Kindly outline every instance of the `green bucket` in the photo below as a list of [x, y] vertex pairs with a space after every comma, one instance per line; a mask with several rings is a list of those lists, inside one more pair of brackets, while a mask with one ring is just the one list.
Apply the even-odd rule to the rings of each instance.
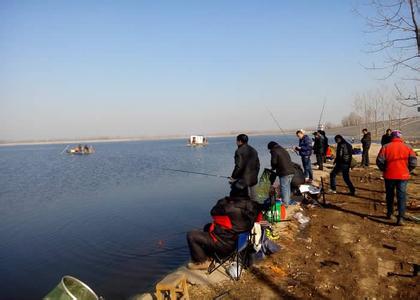
[[64, 276], [58, 285], [47, 295], [42, 299], [47, 300], [98, 300], [98, 297], [91, 288], [81, 281], [71, 276]]

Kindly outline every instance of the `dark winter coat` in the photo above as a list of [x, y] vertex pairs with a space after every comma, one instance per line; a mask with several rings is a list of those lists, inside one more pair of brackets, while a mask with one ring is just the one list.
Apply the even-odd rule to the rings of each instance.
[[294, 171], [293, 164], [290, 157], [289, 153], [282, 147], [279, 145], [277, 145], [272, 148], [270, 152], [271, 154], [271, 164], [272, 170], [274, 170], [275, 171], [277, 176], [281, 177], [289, 175], [294, 174]]
[[317, 135], [314, 139], [314, 144], [313, 149], [315, 154], [324, 154], [324, 137], [321, 136], [317, 137]]
[[350, 167], [352, 160], [352, 150], [353, 150], [352, 146], [348, 142], [343, 139], [342, 140], [339, 144], [338, 142], [337, 146], [336, 157], [334, 163], [337, 165], [349, 165]]
[[234, 245], [238, 234], [242, 232], [250, 231], [252, 228], [259, 212], [259, 203], [252, 201], [247, 197], [225, 197], [217, 202], [217, 204], [212, 208], [211, 213], [213, 220], [213, 222], [209, 230], [210, 234], [215, 241], [219, 241], [229, 245]]
[[362, 145], [363, 149], [368, 150], [370, 148], [371, 144], [371, 134], [370, 132], [366, 132], [368, 133], [364, 134], [361, 140]]
[[392, 136], [387, 134], [384, 134], [381, 139], [381, 145], [383, 146], [391, 142], [392, 138]]
[[291, 187], [294, 189], [298, 189], [300, 186], [301, 185], [305, 183], [305, 176], [301, 166], [299, 164], [293, 163], [294, 173], [294, 175], [291, 183]]
[[255, 186], [258, 182], [258, 176], [260, 167], [260, 163], [257, 151], [252, 147], [247, 144], [242, 144], [244, 145], [239, 146], [235, 153], [235, 166], [233, 171], [231, 177], [235, 179], [243, 179], [248, 186]]
[[323, 141], [323, 145], [324, 149], [322, 150], [324, 150], [323, 154], [326, 155], [329, 147], [329, 140], [327, 136], [326, 136], [324, 131], [322, 135]]

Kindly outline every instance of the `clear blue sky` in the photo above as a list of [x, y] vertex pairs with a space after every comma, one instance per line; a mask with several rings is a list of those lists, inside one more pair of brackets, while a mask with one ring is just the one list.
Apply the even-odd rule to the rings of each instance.
[[285, 129], [317, 125], [323, 99], [327, 98], [326, 119], [337, 123], [351, 108], [351, 102], [356, 93], [379, 85], [375, 77], [359, 65], [368, 59], [362, 50], [366, 48], [363, 20], [353, 13], [354, 3], [350, 1], [91, 1], [4, 1], [0, 1], [0, 139], [32, 139], [104, 136], [126, 136], [203, 133], [237, 130], [270, 129], [277, 128], [264, 108], [269, 106]]

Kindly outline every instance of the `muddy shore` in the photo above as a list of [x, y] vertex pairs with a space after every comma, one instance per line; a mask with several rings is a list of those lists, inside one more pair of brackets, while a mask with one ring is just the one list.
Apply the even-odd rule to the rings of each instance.
[[[391, 222], [385, 219], [386, 210], [384, 185], [381, 172], [373, 164], [369, 169], [356, 168], [350, 174], [357, 191], [357, 196], [344, 195], [347, 190], [341, 177], [338, 177], [338, 195], [325, 195], [325, 204], [321, 206], [298, 206], [288, 210], [288, 218], [292, 221], [274, 224], [274, 231], [281, 236], [276, 242], [282, 247], [281, 251], [256, 264], [246, 271], [238, 282], [232, 281], [224, 274], [219, 273], [209, 277], [203, 272], [192, 273], [182, 267], [180, 271], [188, 275], [190, 299], [361, 299], [417, 299], [420, 294], [420, 277], [413, 275], [413, 263], [419, 264], [420, 242], [420, 224], [408, 219], [403, 227], [395, 226], [395, 220]], [[420, 217], [420, 170], [418, 166], [408, 184], [407, 217], [415, 216]], [[303, 228], [293, 218], [293, 214], [298, 208], [311, 219], [309, 225]], [[322, 177], [328, 189], [329, 165], [326, 171], [314, 171], [318, 183]], [[145, 296], [137, 296], [132, 299], [154, 299], [150, 294]], [[373, 160], [377, 152], [372, 151], [371, 155]]]

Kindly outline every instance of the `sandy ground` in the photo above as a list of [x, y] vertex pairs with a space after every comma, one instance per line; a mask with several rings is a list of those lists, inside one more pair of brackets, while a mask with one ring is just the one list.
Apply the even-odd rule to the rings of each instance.
[[[412, 277], [413, 269], [411, 263], [420, 263], [420, 224], [408, 221], [400, 228], [384, 218], [386, 212], [383, 183], [380, 171], [373, 167], [366, 170], [357, 168], [350, 174], [358, 192], [354, 198], [339, 192], [346, 192], [342, 179], [338, 178], [338, 195], [326, 195], [326, 206], [320, 207], [304, 208], [303, 213], [311, 218], [308, 227], [303, 228], [294, 220], [287, 222], [287, 226], [276, 226], [281, 238], [277, 241], [282, 247], [281, 251], [255, 265], [243, 275], [240, 281], [224, 281], [216, 284], [204, 286], [190, 286], [189, 291], [192, 299], [375, 299], [419, 299], [420, 291], [420, 276]], [[407, 215], [420, 214], [415, 206], [420, 203], [420, 169], [418, 167], [408, 187], [411, 206]], [[389, 276], [389, 272], [397, 274]]]

